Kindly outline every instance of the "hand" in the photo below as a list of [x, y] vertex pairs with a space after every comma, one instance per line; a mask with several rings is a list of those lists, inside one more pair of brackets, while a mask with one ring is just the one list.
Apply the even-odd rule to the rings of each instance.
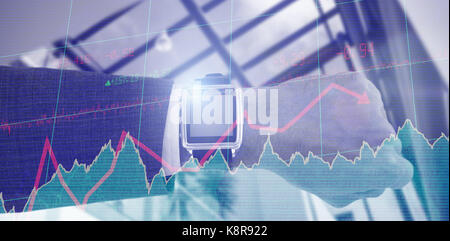
[[[262, 167], [270, 169], [294, 185], [317, 195], [334, 206], [344, 206], [358, 199], [378, 196], [383, 193], [386, 188], [400, 188], [405, 185], [411, 180], [413, 173], [412, 165], [401, 156], [401, 142], [397, 139], [392, 140], [388, 145], [384, 145], [382, 152], [378, 154], [376, 159], [367, 154], [359, 161], [360, 150], [364, 142], [375, 150], [388, 138], [395, 132], [387, 120], [380, 94], [372, 83], [359, 74], [347, 74], [340, 77], [331, 77], [321, 78], [319, 87], [319, 80], [315, 78], [289, 82], [272, 88], [278, 88], [278, 105], [279, 121], [277, 132], [270, 136], [270, 142], [275, 153], [287, 163], [291, 162], [297, 152], [306, 159], [307, 163], [294, 162], [289, 168], [280, 161], [281, 166], [274, 163], [267, 164], [262, 160]], [[259, 135], [259, 128], [246, 122], [244, 126], [243, 144], [236, 154], [236, 161], [242, 161], [248, 166], [258, 161], [263, 150], [267, 137]], [[313, 158], [307, 158], [311, 153], [319, 157]], [[289, 120], [297, 120], [290, 124]], [[336, 157], [339, 152], [340, 156]]]

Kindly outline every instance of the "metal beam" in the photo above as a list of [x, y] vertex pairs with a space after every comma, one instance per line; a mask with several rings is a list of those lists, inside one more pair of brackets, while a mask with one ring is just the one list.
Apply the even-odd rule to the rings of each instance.
[[[132, 56], [118, 60], [117, 62], [106, 68], [103, 72], [108, 74], [113, 73], [117, 71], [129, 63], [133, 61], [143, 54], [147, 51], [153, 48], [159, 36], [156, 36], [148, 41], [148, 42], [143, 44], [135, 49], [133, 56]], [[166, 30], [168, 35], [171, 36], [184, 28], [187, 25], [194, 20], [192, 16], [188, 15], [171, 26]], [[205, 12], [208, 12], [218, 6], [226, 0], [212, 0], [204, 5], [201, 9]]]
[[242, 87], [250, 87], [251, 85], [249, 81], [248, 81], [240, 67], [233, 58], [227, 50], [225, 46], [218, 36], [211, 27], [203, 15], [201, 11], [192, 0], [180, 0], [183, 5], [191, 14], [199, 25], [203, 26], [200, 28], [206, 36], [210, 43], [214, 46], [216, 50], [219, 54], [222, 59], [226, 64], [230, 64], [230, 68], [231, 76], [237, 77], [238, 81]]
[[[267, 20], [271, 16], [275, 14], [291, 4], [297, 0], [286, 0], [279, 3], [273, 7], [266, 11], [258, 17], [255, 18], [237, 29], [233, 32], [222, 39], [225, 44], [228, 44], [231, 40], [231, 35], [233, 38], [235, 40], [242, 36], [249, 31], [260, 24]], [[215, 52], [214, 46], [210, 46], [182, 64], [173, 69], [167, 76], [169, 78], [174, 78], [188, 69], [202, 60], [206, 58]]]
[[[337, 54], [329, 54], [332, 53], [338, 53], [340, 50], [340, 45], [338, 41], [334, 40], [313, 53], [309, 55], [305, 59], [301, 60], [296, 63], [291, 67], [285, 70], [279, 74], [275, 76], [263, 84], [263, 86], [271, 86], [276, 85], [289, 80], [303, 76], [318, 68], [318, 58], [320, 58], [320, 63], [324, 64], [336, 57], [337, 57]], [[300, 68], [297, 66], [303, 66]]]

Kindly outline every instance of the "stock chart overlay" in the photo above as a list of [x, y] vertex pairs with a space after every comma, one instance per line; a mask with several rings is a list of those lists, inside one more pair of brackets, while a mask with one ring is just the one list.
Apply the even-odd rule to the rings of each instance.
[[[80, 213], [102, 220], [448, 220], [449, 141], [448, 134], [448, 39], [448, 2], [439, 0], [428, 3], [417, 0], [168, 0], [107, 1], [66, 0], [62, 1], [6, 1], [0, 12], [0, 32], [4, 37], [0, 49], [0, 219], [42, 212], [60, 213], [76, 206], [75, 216]], [[199, 88], [196, 84], [199, 78], [218, 73], [243, 95], [234, 95], [232, 119], [224, 133], [218, 126], [197, 129], [197, 135], [208, 141], [196, 141], [200, 148], [189, 150], [189, 126], [183, 116], [185, 98], [195, 98], [189, 90]], [[218, 99], [201, 96], [198, 116], [202, 120], [213, 120], [216, 125], [229, 114], [225, 104], [211, 105]], [[219, 136], [209, 133], [215, 129], [221, 132]], [[230, 149], [228, 154], [218, 149]]]

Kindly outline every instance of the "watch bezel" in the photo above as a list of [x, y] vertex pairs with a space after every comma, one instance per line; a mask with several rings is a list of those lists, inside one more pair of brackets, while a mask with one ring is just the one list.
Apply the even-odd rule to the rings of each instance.
[[189, 151], [196, 150], [208, 150], [213, 148], [218, 149], [231, 149], [235, 150], [239, 148], [242, 144], [243, 120], [243, 113], [242, 90], [231, 85], [203, 85], [195, 87], [202, 90], [207, 89], [233, 89], [235, 94], [236, 108], [236, 137], [235, 141], [231, 142], [222, 142], [216, 145], [216, 142], [194, 143], [188, 141], [187, 130], [188, 124], [186, 124], [187, 120], [186, 105], [186, 97], [182, 96], [181, 115], [181, 127], [182, 143], [183, 147]]

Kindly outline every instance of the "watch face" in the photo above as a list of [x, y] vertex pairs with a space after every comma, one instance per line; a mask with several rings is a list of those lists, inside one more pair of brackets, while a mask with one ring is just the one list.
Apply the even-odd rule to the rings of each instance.
[[237, 129], [235, 123], [237, 118], [236, 111], [236, 96], [235, 89], [231, 88], [194, 88], [185, 95], [185, 115], [184, 119], [186, 126], [186, 137], [188, 143], [215, 143], [221, 140], [221, 143], [231, 143], [236, 141], [237, 135]]

